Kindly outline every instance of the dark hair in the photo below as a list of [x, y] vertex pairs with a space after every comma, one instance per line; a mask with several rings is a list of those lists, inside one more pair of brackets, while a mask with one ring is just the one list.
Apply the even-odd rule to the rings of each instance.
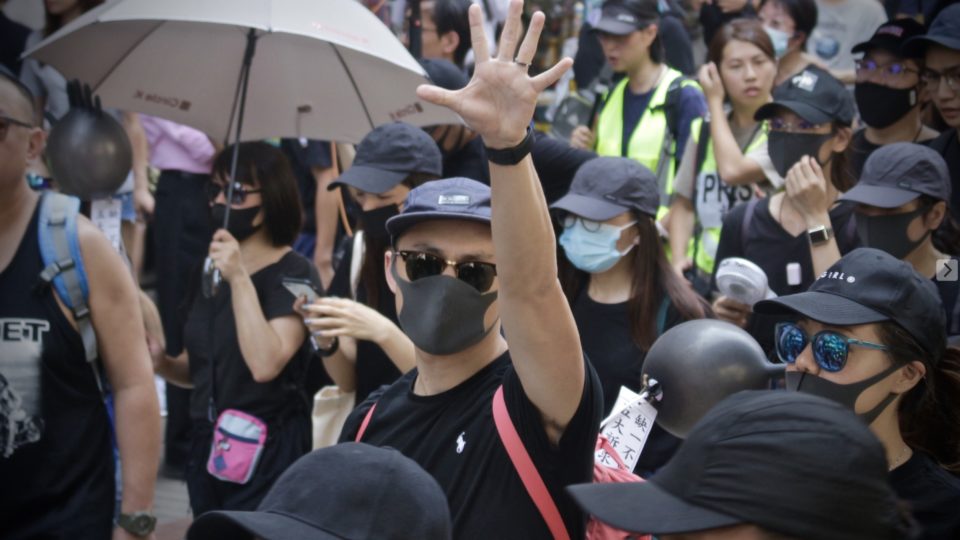
[[5, 80], [15, 87], [15, 88], [27, 104], [29, 116], [29, 122], [36, 125], [38, 121], [37, 114], [37, 110], [33, 95], [29, 88], [24, 85], [16, 76], [11, 73], [4, 67], [0, 65], [0, 79]]
[[[847, 149], [852, 145], [852, 132], [851, 134], [851, 140], [844, 151], [831, 153], [830, 163], [831, 183], [839, 192], [844, 193], [853, 187], [857, 182], [857, 178], [851, 169], [848, 153]], [[836, 135], [843, 128], [850, 128], [850, 126], [841, 122], [833, 121], [831, 124], [832, 129], [831, 134]]]
[[[59, 30], [64, 24], [60, 15], [53, 15], [45, 9], [45, 17], [44, 36], [47, 37]], [[77, 0], [77, 3], [80, 7], [83, 14], [104, 2], [104, 0]]]
[[708, 61], [715, 63], [719, 69], [723, 59], [725, 48], [730, 41], [741, 41], [753, 44], [772, 60], [776, 61], [774, 49], [771, 39], [758, 19], [734, 19], [722, 27], [715, 33], [708, 50]]
[[909, 446], [931, 455], [942, 467], [953, 472], [960, 472], [960, 410], [957, 406], [956, 396], [960, 395], [960, 350], [948, 347], [939, 360], [933, 358], [910, 333], [894, 322], [887, 321], [879, 324], [878, 334], [881, 342], [889, 348], [888, 353], [896, 363], [906, 365], [913, 361], [921, 361], [926, 369], [926, 374], [915, 387], [905, 393], [899, 406], [899, 420], [901, 433]]
[[658, 26], [657, 30], [657, 34], [655, 38], [651, 43], [649, 50], [649, 54], [652, 61], [658, 64], [664, 63], [665, 59], [665, 52], [663, 48], [660, 32], [659, 21], [657, 21]]
[[[635, 215], [640, 242], [632, 252], [632, 274], [631, 293], [628, 305], [632, 340], [640, 349], [647, 350], [658, 337], [657, 318], [661, 304], [667, 296], [676, 309], [685, 320], [712, 318], [713, 313], [708, 303], [694, 291], [690, 285], [680, 278], [669, 264], [653, 218], [645, 215]], [[589, 274], [573, 266], [558, 250], [560, 278], [568, 302], [572, 305], [587, 285]]]
[[[366, 295], [365, 304], [376, 309], [379, 305], [381, 290], [380, 284], [385, 278], [385, 270], [383, 253], [391, 246], [389, 237], [364, 234], [364, 255], [359, 274], [360, 280], [364, 285], [364, 290]], [[411, 174], [400, 183], [412, 190], [425, 182], [435, 180], [440, 177], [432, 174], [415, 172]], [[352, 256], [359, 256], [355, 252]]]
[[463, 68], [466, 55], [472, 46], [468, 13], [469, 8], [472, 4], [471, 0], [433, 0], [432, 20], [436, 26], [438, 37], [451, 31], [456, 32], [459, 38], [459, 43], [454, 52], [454, 61], [458, 67]]
[[[299, 193], [294, 175], [287, 159], [281, 150], [269, 144], [258, 142], [240, 142], [236, 177], [232, 180], [245, 185], [259, 185], [264, 215], [264, 226], [267, 230], [270, 241], [274, 246], [291, 246], [299, 233], [302, 222], [302, 213]], [[234, 145], [230, 145], [222, 150], [214, 159], [211, 176], [229, 179]]]
[[943, 202], [946, 206], [944, 217], [939, 227], [932, 234], [932, 241], [935, 248], [942, 253], [952, 255], [960, 255], [960, 227], [954, 217], [948, 201], [942, 201], [929, 195], [921, 195], [919, 198], [922, 207], [926, 208], [928, 211], [939, 202]]
[[761, 0], [760, 9], [767, 3], [772, 1], [784, 8], [784, 9], [794, 22], [795, 28], [795, 32], [803, 32], [804, 38], [801, 44], [801, 48], [805, 48], [807, 41], [812, 33], [818, 22], [818, 9], [815, 0]]

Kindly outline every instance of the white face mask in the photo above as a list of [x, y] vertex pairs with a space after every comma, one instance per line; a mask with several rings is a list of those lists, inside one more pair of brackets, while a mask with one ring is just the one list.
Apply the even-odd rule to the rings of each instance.
[[768, 26], [764, 26], [764, 30], [766, 31], [772, 42], [776, 59], [778, 60], [786, 54], [789, 46], [789, 41], [792, 36], [786, 32], [781, 30], [772, 28]]

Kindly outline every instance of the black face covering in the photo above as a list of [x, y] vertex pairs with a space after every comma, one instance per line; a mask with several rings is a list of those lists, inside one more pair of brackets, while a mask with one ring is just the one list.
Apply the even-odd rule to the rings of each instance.
[[907, 235], [908, 226], [916, 217], [926, 212], [927, 207], [921, 207], [913, 211], [901, 214], [891, 215], [869, 216], [861, 214], [856, 215], [857, 232], [862, 244], [866, 247], [870, 247], [882, 250], [901, 260], [924, 242], [931, 232], [929, 229], [918, 241], [912, 241]]
[[[819, 151], [824, 142], [833, 137], [833, 133], [823, 134], [793, 133], [778, 131], [771, 131], [768, 135], [768, 151], [771, 161], [779, 175], [785, 179], [790, 168], [798, 162], [804, 155], [809, 155], [819, 162]], [[821, 166], [826, 165], [821, 162]]]
[[[855, 411], [855, 404], [860, 395], [869, 388], [903, 366], [895, 364], [885, 370], [860, 382], [848, 384], [839, 384], [806, 372], [786, 371], [786, 389], [790, 391], [799, 391], [826, 398], [845, 406], [851, 411]], [[869, 426], [898, 395], [891, 393], [872, 409], [864, 413], [858, 415]]]
[[398, 277], [395, 261], [391, 266], [391, 272], [403, 297], [403, 305], [398, 315], [400, 326], [417, 348], [434, 355], [450, 355], [464, 350], [481, 341], [494, 327], [484, 328], [484, 314], [497, 297], [497, 292], [481, 293], [460, 279], [444, 275], [431, 276], [408, 282]]
[[360, 218], [363, 228], [364, 234], [371, 240], [376, 240], [385, 243], [389, 237], [386, 227], [387, 220], [399, 214], [399, 210], [397, 206], [393, 204], [388, 204], [386, 206], [372, 210], [363, 212]]
[[[262, 223], [259, 225], [253, 225], [253, 222], [261, 209], [261, 205], [243, 209], [231, 209], [227, 230], [238, 242], [242, 241], [251, 236], [262, 227]], [[211, 211], [211, 218], [214, 229], [222, 228], [226, 207], [224, 204], [217, 203], [212, 206]]]
[[854, 93], [857, 105], [861, 118], [868, 126], [881, 129], [890, 126], [905, 116], [917, 103], [917, 93], [916, 88], [896, 89], [873, 83], [866, 82], [856, 84]]

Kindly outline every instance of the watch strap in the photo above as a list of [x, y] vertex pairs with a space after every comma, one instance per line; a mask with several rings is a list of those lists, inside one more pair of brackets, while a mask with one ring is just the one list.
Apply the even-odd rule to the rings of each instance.
[[528, 127], [524, 139], [516, 146], [510, 148], [500, 149], [494, 149], [484, 145], [488, 160], [495, 164], [505, 166], [516, 165], [526, 157], [531, 152], [534, 141], [534, 137], [533, 130]]

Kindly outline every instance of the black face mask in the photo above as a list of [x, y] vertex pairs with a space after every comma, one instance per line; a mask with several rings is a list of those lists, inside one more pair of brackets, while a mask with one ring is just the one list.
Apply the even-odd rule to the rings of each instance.
[[869, 216], [861, 214], [856, 214], [856, 225], [859, 238], [864, 246], [882, 250], [901, 260], [924, 242], [931, 232], [929, 230], [917, 241], [910, 240], [907, 234], [908, 225], [918, 216], [926, 212], [927, 207], [921, 207], [913, 211], [901, 214], [891, 215]]
[[[826, 398], [838, 403], [854, 412], [857, 399], [864, 391], [885, 378], [903, 366], [894, 364], [885, 370], [860, 382], [847, 384], [839, 384], [806, 372], [787, 371], [785, 375], [786, 381], [786, 389], [790, 391], [798, 391]], [[891, 393], [872, 409], [857, 415], [869, 426], [898, 395]]]
[[[259, 225], [253, 225], [253, 222], [261, 209], [261, 205], [243, 209], [231, 209], [227, 230], [238, 242], [242, 241], [256, 233], [262, 227], [262, 223]], [[226, 207], [224, 204], [217, 203], [212, 206], [211, 211], [211, 216], [212, 226], [216, 229], [222, 228]]]
[[[818, 154], [824, 142], [833, 137], [833, 133], [823, 134], [793, 133], [778, 131], [771, 131], [768, 135], [768, 151], [772, 164], [781, 177], [785, 178], [790, 168], [798, 162], [804, 156], [810, 156], [819, 162]], [[821, 166], [826, 164], [821, 162]]]
[[388, 241], [388, 234], [386, 228], [386, 221], [399, 214], [399, 208], [393, 204], [389, 204], [383, 207], [363, 212], [360, 218], [363, 228], [364, 233], [368, 239], [378, 241], [382, 243]]
[[902, 118], [917, 105], [917, 93], [916, 88], [896, 89], [873, 83], [856, 83], [854, 94], [860, 115], [865, 124], [871, 127], [880, 129], [890, 126]]

